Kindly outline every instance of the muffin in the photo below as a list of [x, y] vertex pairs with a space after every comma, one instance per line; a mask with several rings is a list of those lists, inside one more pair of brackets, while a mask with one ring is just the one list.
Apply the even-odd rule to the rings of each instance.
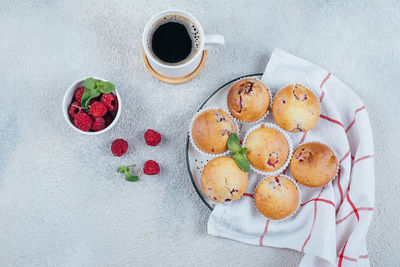
[[273, 220], [280, 220], [286, 218], [295, 212], [298, 206], [299, 202], [299, 193], [296, 185], [289, 179], [283, 176], [273, 176], [266, 178], [257, 186], [254, 199], [255, 199], [255, 204], [259, 212], [266, 217]]
[[291, 173], [298, 183], [310, 187], [320, 187], [329, 183], [336, 175], [338, 167], [338, 161], [336, 156], [330, 147], [321, 143], [315, 142], [311, 142], [299, 146], [294, 153], [289, 166]]
[[218, 154], [227, 151], [227, 141], [229, 137], [232, 133], [237, 133], [237, 129], [232, 117], [225, 112], [221, 109], [208, 109], [198, 114], [194, 121], [191, 129], [192, 133], [191, 135], [194, 142], [197, 147], [201, 150], [207, 153], [214, 154]]
[[247, 186], [248, 181], [248, 177], [247, 173], [240, 169], [232, 158], [223, 156], [214, 159], [207, 163], [202, 172], [201, 177], [201, 183], [203, 191], [207, 194], [210, 199], [217, 202], [222, 202], [234, 200], [239, 199], [243, 194]]
[[254, 122], [262, 118], [267, 112], [269, 108], [271, 99], [268, 89], [262, 82], [256, 79], [252, 79], [248, 78], [237, 81], [230, 89], [227, 98], [227, 103], [229, 111], [233, 117], [243, 122]]
[[261, 127], [254, 130], [249, 133], [245, 141], [245, 147], [248, 147], [247, 157], [252, 166], [257, 169], [264, 172], [271, 172], [275, 171], [279, 169], [284, 165], [288, 158], [290, 149], [288, 142], [286, 138], [282, 133], [275, 129], [266, 127], [261, 123]]
[[310, 130], [316, 123], [319, 117], [320, 113], [319, 101], [313, 92], [301, 85], [297, 84], [287, 86], [280, 90], [276, 95], [273, 102], [272, 109], [273, 117], [277, 124], [283, 129], [290, 132], [304, 132]]

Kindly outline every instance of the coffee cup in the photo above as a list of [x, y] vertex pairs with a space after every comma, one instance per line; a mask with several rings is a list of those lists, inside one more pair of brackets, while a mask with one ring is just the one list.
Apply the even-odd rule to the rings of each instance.
[[202, 26], [196, 18], [186, 12], [177, 10], [166, 10], [156, 15], [149, 20], [144, 29], [142, 39], [143, 50], [152, 69], [160, 75], [170, 78], [181, 78], [189, 75], [196, 70], [202, 59], [203, 55], [203, 51], [218, 45], [224, 45], [225, 41], [223, 36], [215, 34], [205, 35]]

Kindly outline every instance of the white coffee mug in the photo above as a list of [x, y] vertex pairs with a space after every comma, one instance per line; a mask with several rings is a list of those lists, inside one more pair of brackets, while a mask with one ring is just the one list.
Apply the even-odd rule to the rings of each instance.
[[[143, 48], [146, 56], [150, 65], [158, 74], [171, 78], [179, 78], [184, 77], [192, 73], [199, 65], [202, 59], [203, 51], [217, 45], [224, 45], [225, 41], [224, 36], [215, 34], [209, 35], [205, 35], [203, 29], [201, 25], [196, 18], [186, 12], [181, 11], [177, 10], [166, 10], [152, 17], [146, 25], [143, 32], [142, 41]], [[182, 64], [172, 65], [168, 65], [162, 62], [149, 51], [148, 43], [152, 43], [147, 39], [153, 36], [149, 36], [149, 32], [157, 21], [167, 15], [177, 15], [185, 17], [194, 23], [197, 27], [199, 31], [200, 42], [199, 47], [196, 52], [189, 61], [187, 61]]]

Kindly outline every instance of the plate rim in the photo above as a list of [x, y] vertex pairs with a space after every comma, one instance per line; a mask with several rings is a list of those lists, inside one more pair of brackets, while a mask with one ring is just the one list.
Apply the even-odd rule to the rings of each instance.
[[[192, 185], [194, 188], [197, 194], [206, 206], [211, 210], [213, 210], [213, 209], [207, 202], [204, 198], [199, 190], [196, 185], [191, 171], [190, 168], [189, 155], [188, 153], [190, 142], [189, 132], [187, 135], [186, 142], [185, 155], [186, 153], [186, 165], [187, 169]], [[253, 73], [251, 74], [243, 75], [239, 77], [235, 78], [228, 82], [227, 82], [215, 90], [201, 105], [197, 110], [196, 112], [200, 111], [207, 102], [218, 92], [223, 88], [229, 84], [236, 81], [246, 77], [257, 76], [261, 76], [264, 74], [262, 73]]]

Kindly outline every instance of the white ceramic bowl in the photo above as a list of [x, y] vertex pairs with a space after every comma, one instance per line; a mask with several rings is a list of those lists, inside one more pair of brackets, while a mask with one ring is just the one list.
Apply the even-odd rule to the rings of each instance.
[[[76, 131], [86, 135], [96, 135], [104, 133], [111, 129], [117, 122], [120, 116], [121, 112], [121, 98], [119, 94], [117, 89], [115, 89], [113, 93], [116, 95], [118, 103], [118, 109], [115, 117], [112, 123], [102, 130], [97, 132], [83, 131], [77, 128], [71, 121], [69, 117], [68, 110], [74, 96], [74, 93], [77, 89], [83, 85], [84, 80], [85, 80], [90, 77], [86, 77], [84, 78], [79, 80], [73, 83], [67, 90], [64, 96], [63, 101], [63, 105], [62, 105], [64, 117], [68, 125]], [[97, 77], [92, 77], [96, 80], [107, 81], [107, 80]]]

